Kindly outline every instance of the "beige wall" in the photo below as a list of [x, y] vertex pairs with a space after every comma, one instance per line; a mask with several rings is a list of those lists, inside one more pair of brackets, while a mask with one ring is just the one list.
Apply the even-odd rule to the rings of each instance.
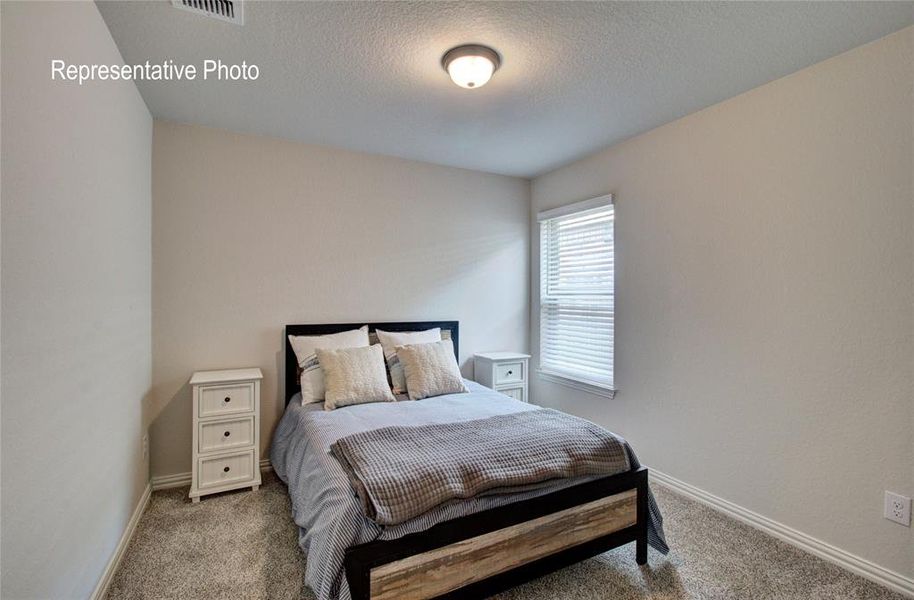
[[[914, 576], [914, 530], [882, 519], [884, 489], [914, 496], [914, 187], [913, 27], [907, 29], [662, 127], [534, 180], [532, 190], [534, 212], [611, 192], [616, 196], [617, 290], [616, 399], [610, 400], [533, 378], [533, 400], [593, 419], [629, 438], [647, 465], [907, 576]], [[532, 268], [532, 348], [538, 348], [538, 268]], [[538, 265], [538, 248], [532, 248], [532, 265]]]
[[255, 366], [264, 370], [261, 440], [265, 452], [284, 405], [277, 379], [282, 370], [283, 326], [288, 323], [459, 319], [464, 374], [473, 374], [468, 359], [477, 351], [528, 348], [529, 216], [529, 183], [523, 180], [408, 161], [157, 121], [153, 133], [153, 367], [154, 411], [151, 466], [153, 477], [190, 471], [191, 413], [188, 380], [193, 370]]
[[7, 598], [86, 598], [92, 593], [147, 483], [148, 469], [142, 455], [143, 400], [149, 389], [151, 369], [151, 232], [150, 182], [152, 118], [132, 82], [66, 83], [50, 81], [50, 59], [58, 58], [77, 63], [122, 63], [121, 57], [94, 3], [2, 3], [2, 242], [2, 597]]

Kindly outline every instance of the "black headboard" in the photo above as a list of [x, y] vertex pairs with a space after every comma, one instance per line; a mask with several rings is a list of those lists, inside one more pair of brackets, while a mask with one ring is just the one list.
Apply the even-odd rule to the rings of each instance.
[[284, 389], [285, 405], [299, 391], [300, 385], [298, 379], [298, 365], [296, 357], [288, 339], [288, 335], [323, 335], [356, 329], [368, 325], [369, 335], [379, 328], [384, 331], [402, 332], [407, 331], [419, 331], [438, 327], [443, 331], [448, 331], [453, 344], [455, 355], [459, 363], [459, 321], [425, 321], [423, 322], [400, 322], [368, 323], [364, 322], [341, 324], [296, 324], [286, 325], [283, 338], [285, 347], [285, 380]]

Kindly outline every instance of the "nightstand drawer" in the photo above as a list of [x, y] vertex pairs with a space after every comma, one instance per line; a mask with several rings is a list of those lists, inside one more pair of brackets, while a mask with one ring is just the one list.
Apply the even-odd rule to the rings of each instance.
[[523, 402], [527, 402], [526, 398], [525, 389], [522, 385], [518, 387], [504, 388], [498, 388], [496, 391], [511, 397], [514, 399]]
[[224, 386], [201, 386], [199, 398], [198, 414], [202, 418], [254, 411], [254, 384], [238, 384]]
[[238, 453], [199, 458], [198, 464], [199, 488], [215, 487], [242, 481], [251, 481], [254, 477], [254, 449]]
[[515, 383], [521, 383], [525, 380], [524, 365], [522, 360], [517, 362], [511, 362], [497, 363], [495, 366], [495, 385]]
[[234, 419], [218, 421], [204, 421], [199, 423], [199, 453], [205, 453], [227, 450], [252, 445], [254, 441], [254, 416], [247, 416]]

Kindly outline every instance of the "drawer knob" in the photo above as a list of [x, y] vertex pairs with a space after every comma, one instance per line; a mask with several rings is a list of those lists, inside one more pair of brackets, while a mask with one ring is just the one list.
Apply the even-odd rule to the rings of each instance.
[[231, 398], [227, 396], [226, 398], [225, 396], [224, 402], [228, 403], [229, 402], [231, 401]]
[[507, 372], [507, 376], [508, 374], [509, 376], [513, 374], [513, 371], [512, 370], [508, 370]]
[[230, 471], [230, 467], [226, 466], [226, 468], [225, 466], [223, 470], [226, 474], [227, 473]]
[[229, 437], [230, 435], [230, 431], [225, 431], [224, 433], [224, 437]]

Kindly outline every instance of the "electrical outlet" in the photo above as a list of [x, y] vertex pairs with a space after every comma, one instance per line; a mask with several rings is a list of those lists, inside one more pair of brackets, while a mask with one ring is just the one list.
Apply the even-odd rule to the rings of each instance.
[[148, 459], [149, 449], [149, 439], [148, 434], [144, 434], [142, 438], [142, 451], [143, 459], [146, 460]]
[[892, 492], [886, 491], [885, 496], [884, 517], [889, 520], [899, 523], [905, 526], [911, 526], [911, 511], [912, 499]]

